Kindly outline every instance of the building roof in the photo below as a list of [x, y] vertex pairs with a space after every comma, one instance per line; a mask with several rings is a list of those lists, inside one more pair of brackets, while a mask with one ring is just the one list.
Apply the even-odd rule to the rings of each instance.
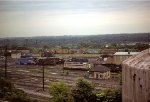
[[150, 69], [150, 48], [141, 52], [136, 55], [132, 56], [123, 62], [123, 66], [124, 65], [130, 66], [137, 69]]
[[90, 63], [97, 64], [102, 64], [102, 60], [99, 58], [90, 58], [92, 59], [88, 59]]
[[110, 48], [106, 48], [102, 50], [101, 53], [104, 54], [113, 54], [118, 50], [116, 49], [112, 49], [114, 48], [108, 49]]
[[117, 52], [113, 55], [135, 55], [139, 53], [140, 52]]
[[102, 65], [95, 65], [94, 67], [89, 70], [89, 72], [106, 72], [111, 70], [107, 67]]
[[73, 58], [71, 59], [70, 59], [66, 62], [88, 62], [88, 59], [82, 58]]

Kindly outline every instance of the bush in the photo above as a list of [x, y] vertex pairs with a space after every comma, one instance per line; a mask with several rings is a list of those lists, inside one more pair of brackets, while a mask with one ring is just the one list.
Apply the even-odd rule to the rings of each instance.
[[95, 102], [96, 98], [94, 92], [94, 88], [92, 84], [86, 80], [82, 78], [78, 79], [78, 80], [75, 87], [72, 89], [72, 94], [74, 102]]
[[119, 90], [113, 89], [106, 89], [102, 91], [101, 92], [96, 94], [97, 98], [97, 102], [121, 102], [122, 100], [121, 90], [117, 89]]
[[54, 96], [53, 97], [53, 102], [69, 102], [73, 102], [69, 100], [71, 100], [71, 97], [69, 96], [71, 96], [69, 92], [69, 89], [65, 83], [61, 82], [53, 82], [52, 84], [51, 82], [49, 89], [50, 95]]
[[13, 84], [10, 83], [10, 82], [3, 78], [0, 78], [0, 99], [5, 100], [7, 100], [13, 102], [36, 102], [36, 100], [31, 100], [27, 94], [23, 91], [15, 88]]

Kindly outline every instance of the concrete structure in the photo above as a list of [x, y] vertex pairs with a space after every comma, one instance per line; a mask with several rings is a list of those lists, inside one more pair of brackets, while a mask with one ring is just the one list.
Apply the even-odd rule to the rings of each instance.
[[107, 64], [112, 64], [121, 65], [123, 61], [134, 55], [138, 54], [140, 52], [115, 52], [117, 53], [113, 54], [113, 56], [107, 58], [106, 63]]
[[64, 62], [64, 68], [73, 69], [82, 69], [87, 70], [92, 67], [91, 66], [91, 65], [88, 61], [88, 59], [80, 58], [73, 58], [71, 59], [70, 59]]
[[92, 66], [94, 67], [90, 69], [89, 72], [89, 78], [100, 79], [106, 79], [110, 78], [110, 69], [102, 65], [94, 65], [96, 66]]
[[122, 77], [122, 101], [125, 102], [150, 102], [150, 48], [148, 49], [143, 51], [138, 54], [133, 56], [129, 58], [123, 62]]

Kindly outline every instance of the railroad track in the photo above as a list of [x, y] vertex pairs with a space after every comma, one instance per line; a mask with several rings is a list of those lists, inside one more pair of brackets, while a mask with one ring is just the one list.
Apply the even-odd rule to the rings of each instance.
[[[70, 85], [70, 86], [75, 85], [75, 81], [77, 80], [77, 77], [81, 77], [83, 72], [74, 72], [70, 71], [69, 74], [70, 75], [61, 75], [61, 69], [56, 69], [49, 67], [51, 68], [45, 68], [48, 72], [45, 73], [45, 92], [40, 91], [38, 90], [42, 90], [43, 85], [42, 84], [42, 73], [33, 73], [33, 70], [38, 69], [36, 68], [41, 69], [38, 67], [33, 67], [32, 69], [32, 66], [30, 67], [21, 66], [20, 68], [18, 67], [10, 67], [9, 66], [7, 76], [8, 74], [8, 79], [17, 86], [19, 86], [18, 88], [22, 89], [23, 90], [29, 94], [34, 98], [38, 97], [38, 98], [42, 99], [46, 99], [48, 98], [44, 96], [49, 96], [48, 88], [50, 83], [52, 82], [56, 82], [63, 81]], [[120, 86], [118, 82], [112, 81], [106, 80], [108, 81], [102, 80], [97, 80], [87, 79], [90, 81], [96, 84], [96, 89], [111, 88], [116, 88]], [[4, 76], [4, 68], [1, 68], [0, 71], [0, 76]], [[42, 94], [42, 95], [40, 94], [41, 92]], [[30, 91], [31, 89], [31, 93]], [[34, 94], [35, 93], [37, 94]]]

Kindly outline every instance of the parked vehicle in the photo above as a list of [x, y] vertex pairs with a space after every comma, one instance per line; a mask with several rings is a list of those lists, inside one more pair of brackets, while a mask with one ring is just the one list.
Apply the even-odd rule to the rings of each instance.
[[56, 65], [56, 61], [52, 58], [42, 58], [37, 61], [37, 65]]
[[34, 59], [28, 58], [21, 58], [17, 60], [16, 63], [16, 64], [25, 65], [35, 65], [36, 63], [32, 60]]
[[31, 58], [32, 57], [32, 53], [21, 53], [21, 58]]
[[40, 59], [38, 59], [37, 64], [38, 65], [50, 65], [63, 64], [64, 62], [64, 60], [59, 58], [53, 57], [44, 57]]

